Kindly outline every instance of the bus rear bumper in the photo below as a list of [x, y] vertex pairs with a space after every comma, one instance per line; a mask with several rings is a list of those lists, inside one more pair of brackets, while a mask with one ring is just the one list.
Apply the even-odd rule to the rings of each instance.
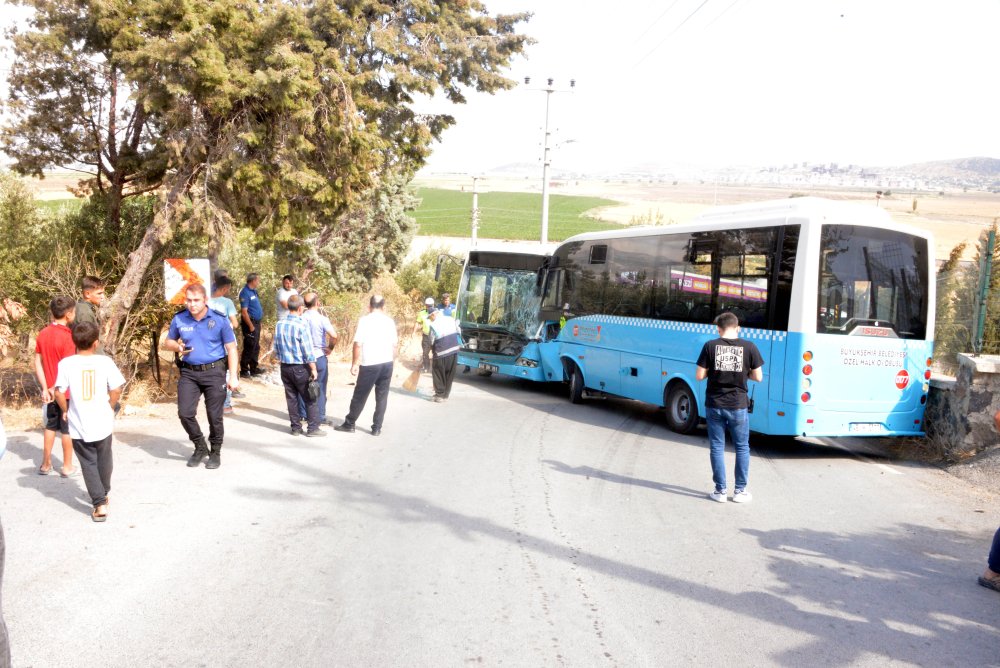
[[773, 406], [765, 431], [770, 434], [815, 437], [924, 437], [923, 422], [924, 413], [923, 406], [911, 411], [894, 412], [889, 414], [824, 411], [809, 407], [786, 405]]

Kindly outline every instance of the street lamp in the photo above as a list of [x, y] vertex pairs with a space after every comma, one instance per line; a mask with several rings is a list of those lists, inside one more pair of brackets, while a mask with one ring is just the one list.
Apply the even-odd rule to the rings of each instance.
[[[543, 153], [542, 211], [540, 243], [545, 245], [548, 241], [549, 195], [549, 181], [550, 153], [549, 138], [550, 140], [549, 123], [550, 100], [552, 92], [557, 92], [553, 78], [547, 78], [545, 87], [538, 89], [546, 92], [546, 100], [544, 134]], [[527, 75], [524, 79], [525, 85], [530, 85], [531, 77]], [[575, 79], [570, 79], [570, 89], [575, 89]]]

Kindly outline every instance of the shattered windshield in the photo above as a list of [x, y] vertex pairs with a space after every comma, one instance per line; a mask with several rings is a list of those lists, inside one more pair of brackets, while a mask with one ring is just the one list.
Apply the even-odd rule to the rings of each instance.
[[463, 326], [475, 324], [497, 327], [526, 338], [534, 336], [538, 329], [540, 298], [536, 293], [537, 272], [486, 268], [470, 267], [464, 277], [458, 300], [459, 318]]

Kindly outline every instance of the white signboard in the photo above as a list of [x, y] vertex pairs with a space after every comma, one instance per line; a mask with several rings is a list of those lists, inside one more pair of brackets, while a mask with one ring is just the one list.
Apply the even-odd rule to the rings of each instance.
[[164, 298], [168, 303], [180, 305], [184, 303], [184, 292], [186, 287], [191, 284], [200, 284], [205, 286], [206, 292], [210, 293], [211, 287], [210, 276], [211, 278], [210, 263], [207, 258], [189, 259], [179, 259], [173, 258], [164, 260], [164, 279], [165, 291]]

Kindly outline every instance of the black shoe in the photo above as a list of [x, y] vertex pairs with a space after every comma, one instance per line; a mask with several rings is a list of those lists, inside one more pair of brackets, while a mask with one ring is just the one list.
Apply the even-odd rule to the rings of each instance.
[[345, 422], [341, 424], [334, 427], [335, 431], [347, 433], [355, 433], [355, 427], [353, 424], [349, 424]]
[[259, 376], [263, 375], [267, 373], [264, 369], [260, 368], [259, 368], [250, 372], [251, 376]]
[[317, 429], [310, 430], [306, 432], [306, 437], [319, 437], [326, 436], [327, 432], [317, 428]]
[[291, 428], [290, 433], [294, 436], [304, 435], [304, 431], [300, 428]]
[[202, 451], [196, 450], [191, 456], [187, 462], [187, 467], [195, 467], [199, 466], [204, 459], [210, 455], [207, 451]]
[[195, 447], [194, 453], [192, 454], [187, 463], [187, 467], [197, 467], [205, 458], [209, 456], [209, 451], [206, 443], [203, 437], [194, 443]]
[[221, 465], [221, 456], [219, 452], [214, 451], [209, 454], [209, 458], [206, 464], [205, 469], [218, 469]]
[[252, 378], [252, 374], [248, 371], [244, 371], [240, 373], [240, 378], [245, 379], [250, 379]]
[[382, 432], [381, 428], [377, 428], [373, 427], [371, 431], [371, 435], [374, 436], [379, 436]]

